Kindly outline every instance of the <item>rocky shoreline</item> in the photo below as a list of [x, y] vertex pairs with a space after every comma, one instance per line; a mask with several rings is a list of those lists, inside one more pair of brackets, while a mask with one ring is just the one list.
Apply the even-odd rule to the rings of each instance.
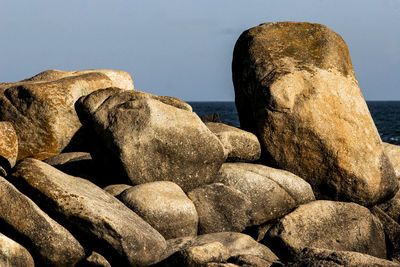
[[263, 24], [245, 31], [239, 38], [234, 49], [232, 68], [237, 108], [241, 125], [240, 129], [213, 121], [217, 115], [199, 118], [188, 104], [176, 98], [154, 95], [134, 89], [131, 76], [127, 72], [112, 70], [59, 71], [49, 70], [20, 82], [0, 84], [0, 266], [194, 266], [222, 267], [245, 266], [400, 266], [400, 195], [399, 191], [400, 150], [398, 146], [382, 143], [359, 88], [346, 44], [339, 35], [321, 24], [281, 22]]

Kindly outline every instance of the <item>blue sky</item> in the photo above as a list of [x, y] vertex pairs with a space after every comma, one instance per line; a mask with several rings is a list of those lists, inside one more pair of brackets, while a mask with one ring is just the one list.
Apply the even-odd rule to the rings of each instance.
[[225, 100], [229, 101], [234, 99], [231, 71], [232, 52], [236, 40], [244, 30], [265, 22], [276, 21], [306, 21], [324, 24], [341, 35], [348, 45], [357, 77], [362, 91], [367, 100], [400, 100], [400, 0], [304, 0], [300, 1], [286, 0], [273, 1], [249, 0], [231, 0], [227, 1], [213, 0], [192, 1], [160, 0], [135, 1], [121, 0], [108, 1], [98, 0], [42, 0], [36, 1], [0, 0], [0, 82], [21, 80], [47, 69], [74, 70], [93, 68], [123, 69], [132, 75], [136, 89], [156, 94], [173, 96], [189, 101]]

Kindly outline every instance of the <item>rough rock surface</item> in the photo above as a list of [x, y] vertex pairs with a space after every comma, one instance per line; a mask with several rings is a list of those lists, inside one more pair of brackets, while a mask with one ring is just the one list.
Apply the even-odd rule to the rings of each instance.
[[[398, 223], [400, 223], [400, 191], [396, 193], [396, 194], [393, 198], [377, 206], [381, 209]], [[398, 180], [400, 186], [400, 179], [399, 181]]]
[[[177, 99], [168, 97], [161, 97], [137, 91], [124, 91], [115, 89], [97, 91], [79, 100], [77, 106], [78, 113], [81, 118], [94, 128], [110, 152], [110, 156], [121, 166], [123, 172], [135, 185], [159, 180], [171, 181], [177, 184], [186, 192], [191, 190], [201, 185], [213, 182], [214, 176], [225, 159], [222, 143], [218, 139], [201, 121], [197, 115], [191, 111], [191, 106]], [[98, 153], [98, 157], [104, 156], [105, 153]]]
[[166, 247], [165, 239], [146, 222], [115, 198], [97, 186], [84, 179], [67, 175], [47, 164], [35, 159], [24, 159], [16, 165], [12, 178], [15, 183], [48, 213], [58, 217], [68, 229], [77, 234], [80, 241], [99, 252], [106, 257], [118, 262], [118, 264], [143, 265], [155, 263], [159, 260]]
[[2, 231], [7, 235], [6, 228], [10, 232], [10, 236], [18, 241], [33, 253], [33, 255], [38, 261], [41, 264], [53, 266], [73, 266], [79, 261], [84, 258], [84, 250], [80, 243], [67, 230], [52, 219], [45, 213], [30, 199], [24, 195], [5, 179], [0, 176], [0, 218]]
[[245, 163], [224, 163], [220, 169], [217, 180], [222, 183], [238, 190], [247, 195], [252, 203], [252, 210], [251, 212], [252, 224], [257, 225], [279, 218], [290, 212], [294, 208], [299, 205], [315, 200], [313, 193], [309, 184], [302, 179], [288, 172], [267, 167], [260, 165]]
[[287, 257], [292, 257], [306, 247], [311, 247], [335, 250], [342, 250], [353, 251], [368, 254], [375, 257], [386, 258], [386, 250], [385, 237], [382, 225], [376, 217], [366, 208], [354, 203], [335, 202], [323, 200], [320, 200], [299, 206], [296, 210], [282, 218], [269, 232], [264, 242], [275, 251], [279, 255]]
[[4, 121], [0, 121], [0, 175], [6, 176], [8, 171], [15, 165], [17, 157], [18, 151], [18, 138], [15, 131], [12, 123]]
[[235, 91], [235, 100], [242, 129], [255, 133], [260, 140], [263, 160], [278, 167], [289, 171], [303, 178], [311, 184], [317, 197], [334, 200], [352, 201], [368, 206], [389, 198], [395, 194], [398, 189], [393, 168], [383, 150], [381, 140], [360, 90], [353, 69], [347, 46], [341, 37], [323, 25], [309, 23], [279, 22], [263, 24], [245, 31], [238, 40], [235, 47], [232, 66]]
[[193, 203], [186, 195], [178, 185], [168, 181], [159, 181], [138, 185], [130, 188], [122, 192], [118, 197], [121, 201], [157, 230], [166, 239], [170, 239], [187, 236], [196, 236], [198, 227], [199, 218], [195, 207]]
[[35, 266], [33, 258], [27, 250], [19, 244], [9, 238], [1, 233], [0, 234], [0, 265], [6, 267], [20, 266], [29, 267], [33, 267]]
[[104, 190], [112, 195], [116, 197], [124, 191], [132, 187], [131, 185], [121, 184], [112, 184], [114, 185], [109, 185], [103, 188], [103, 190]]
[[111, 267], [110, 263], [100, 254], [96, 252], [92, 252], [89, 257], [88, 257], [78, 266], [81, 267]]
[[39, 74], [36, 76], [20, 82], [12, 83], [4, 83], [0, 84], [0, 120], [13, 122], [19, 141], [18, 160], [30, 156], [42, 159], [60, 153], [68, 144], [81, 125], [75, 111], [74, 105], [77, 99], [83, 95], [86, 95], [96, 90], [114, 86], [120, 86], [124, 89], [133, 89], [133, 84], [130, 75], [122, 71], [104, 70], [94, 70], [71, 72], [66, 72], [51, 70]]
[[384, 150], [390, 161], [391, 162], [394, 169], [395, 170], [396, 178], [400, 179], [400, 146], [387, 143], [383, 142], [383, 146]]
[[310, 248], [304, 248], [296, 257], [295, 262], [284, 265], [290, 267], [296, 267], [305, 266], [309, 267], [332, 266], [338, 266], [357, 267], [364, 266], [387, 267], [400, 267], [400, 265], [394, 262], [364, 254], [356, 252], [350, 251], [335, 251], [326, 249]]
[[247, 235], [239, 233], [226, 232], [225, 232], [202, 235], [192, 238], [184, 238], [172, 239], [168, 241], [168, 248], [165, 260], [159, 263], [157, 266], [202, 266], [208, 263], [217, 262], [225, 263], [229, 258], [244, 255], [249, 255], [256, 256], [269, 262], [273, 262], [278, 260], [275, 254], [267, 247], [255, 241], [254, 239]]
[[189, 192], [188, 195], [195, 205], [199, 218], [199, 234], [205, 234], [217, 232], [242, 232], [250, 223], [250, 215], [252, 204], [248, 197], [238, 190], [224, 185], [220, 183], [215, 183], [197, 188]]
[[234, 161], [250, 162], [255, 161], [259, 159], [261, 154], [261, 149], [260, 144], [256, 136], [252, 133], [221, 123], [211, 122], [207, 122], [206, 126], [217, 136], [224, 146], [227, 157], [227, 161], [233, 162]]

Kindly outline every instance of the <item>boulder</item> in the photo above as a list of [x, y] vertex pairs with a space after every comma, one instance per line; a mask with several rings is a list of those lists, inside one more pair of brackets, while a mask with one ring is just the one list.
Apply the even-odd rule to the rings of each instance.
[[236, 257], [243, 255], [249, 255], [259, 257], [259, 258], [268, 262], [274, 262], [279, 260], [274, 253], [267, 247], [257, 242], [249, 236], [244, 234], [231, 232], [222, 232], [196, 236], [198, 237], [173, 239], [168, 241], [168, 247], [166, 256], [166, 259], [160, 262], [157, 266], [208, 266], [207, 263], [215, 262], [216, 263], [226, 263], [229, 258]]
[[283, 258], [289, 259], [299, 253], [306, 247], [312, 247], [324, 249], [352, 251], [358, 252], [381, 258], [386, 258], [386, 250], [385, 237], [382, 225], [376, 217], [366, 208], [354, 203], [348, 203], [323, 200], [319, 200], [299, 206], [296, 210], [282, 218], [276, 225], [269, 230], [267, 237], [262, 241], [270, 247], [274, 248], [275, 252]]
[[219, 113], [215, 113], [211, 114], [208, 114], [200, 116], [199, 116], [200, 118], [204, 123], [209, 122], [213, 122], [222, 123], [221, 119], [220, 118]]
[[121, 184], [113, 184], [105, 187], [102, 189], [109, 193], [115, 197], [116, 197], [124, 191], [132, 187], [131, 185]]
[[394, 262], [364, 254], [356, 252], [350, 251], [336, 251], [327, 249], [313, 248], [305, 248], [296, 256], [295, 261], [284, 265], [290, 267], [310, 266], [308, 267], [331, 266], [338, 266], [355, 267], [364, 266], [387, 267], [400, 267], [400, 265]]
[[224, 185], [220, 183], [216, 183], [196, 188], [188, 193], [189, 198], [193, 201], [199, 216], [199, 234], [205, 234], [217, 232], [242, 232], [250, 223], [250, 215], [252, 204], [248, 197], [238, 190]]
[[[379, 208], [381, 209], [398, 223], [400, 223], [400, 191], [396, 193], [396, 194], [393, 198], [385, 202], [378, 205]], [[400, 186], [400, 179], [398, 182]]]
[[252, 133], [242, 130], [238, 128], [221, 123], [211, 122], [207, 122], [206, 126], [217, 136], [224, 146], [227, 157], [227, 161], [233, 162], [236, 161], [250, 162], [255, 161], [259, 159], [261, 154], [261, 149], [260, 144], [256, 136]]
[[120, 86], [124, 89], [133, 89], [133, 84], [130, 75], [124, 72], [109, 70], [96, 70], [72, 72], [65, 72], [52, 70], [44, 72], [24, 81], [13, 83], [4, 83], [0, 84], [0, 120], [13, 122], [19, 141], [18, 146], [18, 160], [31, 156], [41, 159], [60, 153], [69, 143], [81, 125], [75, 111], [74, 105], [77, 99], [83, 95], [86, 95], [96, 90], [114, 86]]
[[88, 257], [83, 261], [81, 262], [79, 266], [83, 267], [111, 267], [110, 263], [100, 254], [96, 252], [92, 252], [89, 257]]
[[35, 267], [34, 261], [32, 257], [28, 251], [22, 246], [16, 242], [12, 240], [6, 236], [0, 233], [0, 265], [6, 267], [18, 266], [31, 267]]
[[18, 138], [12, 123], [4, 121], [0, 121], [0, 175], [7, 176], [7, 172], [15, 165], [17, 157], [18, 151]]
[[383, 150], [380, 137], [358, 85], [353, 69], [347, 46], [340, 36], [323, 25], [309, 23], [279, 22], [263, 24], [245, 31], [239, 38], [235, 46], [232, 66], [235, 91], [235, 101], [242, 129], [256, 134], [261, 144], [263, 161], [276, 167], [287, 170], [303, 178], [310, 183], [318, 199], [328, 199], [354, 202], [369, 206], [394, 196], [398, 189], [393, 168]]
[[375, 206], [370, 209], [373, 214], [378, 218], [382, 225], [385, 233], [387, 248], [387, 254], [390, 256], [394, 254], [399, 254], [400, 252], [400, 225], [378, 207], [376, 206]]
[[42, 208], [47, 212], [55, 216], [83, 242], [85, 246], [97, 251], [109, 259], [111, 264], [115, 262], [116, 266], [127, 265], [148, 265], [159, 261], [166, 247], [165, 239], [147, 223], [117, 199], [92, 183], [84, 179], [68, 175], [41, 161], [34, 159], [24, 159], [17, 164], [11, 179]]
[[165, 239], [170, 239], [187, 236], [197, 236], [197, 231], [199, 218], [195, 207], [193, 203], [186, 195], [178, 185], [168, 181], [158, 181], [134, 186], [123, 191], [118, 197], [121, 201], [141, 217], [163, 235]]
[[395, 170], [396, 178], [400, 179], [400, 146], [391, 144], [389, 143], [383, 142], [383, 146], [384, 150], [390, 161], [391, 162], [394, 169]]
[[5, 179], [0, 176], [0, 218], [2, 231], [29, 249], [39, 264], [47, 266], [73, 266], [85, 256], [84, 249], [71, 233], [52, 219], [44, 212], [30, 199], [24, 195]]
[[222, 183], [238, 190], [247, 195], [252, 203], [251, 220], [253, 225], [258, 225], [281, 217], [288, 213], [298, 205], [315, 200], [313, 193], [309, 184], [297, 176], [285, 171], [275, 169], [260, 165], [245, 163], [224, 163], [221, 168], [218, 175], [217, 180]]
[[186, 192], [204, 184], [212, 183], [215, 174], [225, 160], [223, 145], [213, 133], [204, 125], [196, 114], [192, 112], [189, 105], [175, 98], [157, 96], [137, 91], [126, 91], [115, 89], [97, 91], [77, 101], [77, 108], [79, 116], [93, 128], [110, 153], [99, 153], [93, 154], [94, 158], [108, 156], [104, 163], [116, 162], [115, 169], [120, 168], [123, 174], [130, 179], [133, 184], [141, 184], [156, 181], [170, 181], [176, 183]]

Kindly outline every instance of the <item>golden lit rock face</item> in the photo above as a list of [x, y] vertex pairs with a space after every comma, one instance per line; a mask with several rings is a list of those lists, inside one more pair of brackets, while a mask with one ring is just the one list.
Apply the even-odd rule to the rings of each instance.
[[18, 138], [15, 131], [13, 126], [11, 122], [1, 121], [0, 124], [0, 156], [7, 160], [7, 165], [9, 166], [0, 166], [0, 168], [2, 167], [6, 167], [6, 169], [14, 167], [16, 161], [18, 150]]
[[81, 126], [81, 124], [75, 112], [74, 104], [79, 97], [86, 95], [96, 90], [114, 86], [118, 86], [123, 89], [133, 90], [133, 86], [132, 79], [129, 74], [121, 71], [107, 70], [97, 70], [77, 71], [67, 72], [54, 70], [50, 70], [41, 73], [29, 79], [14, 83], [6, 83], [0, 84], [0, 120], [5, 120], [13, 122], [19, 141], [19, 145], [18, 160], [30, 156], [43, 159], [58, 153], [67, 145], [73, 136]]
[[256, 133], [261, 142], [263, 157], [267, 163], [292, 172], [308, 181], [312, 186], [317, 198], [358, 202], [363, 205], [370, 205], [391, 197], [398, 189], [393, 168], [382, 150], [382, 143], [358, 85], [352, 66], [347, 46], [341, 37], [323, 25], [306, 23], [283, 22], [281, 23], [266, 23], [244, 32], [236, 43], [232, 67], [237, 107], [242, 128]]

